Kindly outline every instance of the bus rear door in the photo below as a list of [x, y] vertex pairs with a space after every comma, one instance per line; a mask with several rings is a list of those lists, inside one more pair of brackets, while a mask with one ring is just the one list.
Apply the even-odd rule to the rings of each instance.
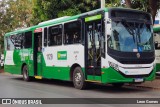
[[[35, 30], [34, 33], [34, 74], [36, 77], [37, 78], [41, 78], [42, 74], [42, 28], [39, 28]], [[39, 76], [41, 77], [38, 77]]]

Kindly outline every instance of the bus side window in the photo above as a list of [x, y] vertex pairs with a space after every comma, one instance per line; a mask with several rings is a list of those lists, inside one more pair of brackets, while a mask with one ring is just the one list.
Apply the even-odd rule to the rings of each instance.
[[73, 22], [65, 23], [64, 26], [64, 44], [70, 44], [81, 43], [81, 22], [79, 21], [75, 21]]
[[4, 49], [7, 50], [7, 43], [8, 45], [7, 39], [9, 38], [5, 37], [4, 42]]
[[32, 32], [30, 30], [29, 32], [25, 32], [24, 39], [24, 48], [32, 48]]
[[16, 50], [21, 49], [23, 48], [22, 45], [23, 37], [22, 39], [23, 34], [21, 33], [14, 35], [16, 37], [12, 38], [14, 39], [14, 43], [15, 49], [18, 49]]
[[14, 44], [12, 40], [10, 39], [12, 39], [12, 35], [6, 38], [6, 43], [7, 47], [6, 45], [7, 50], [14, 50], [15, 46], [14, 48]]
[[24, 47], [24, 33], [22, 33], [21, 40], [21, 49], [25, 48]]
[[62, 25], [59, 25], [55, 26], [49, 27], [48, 31], [49, 29], [48, 33], [49, 31], [48, 36], [48, 46], [51, 46], [62, 45]]

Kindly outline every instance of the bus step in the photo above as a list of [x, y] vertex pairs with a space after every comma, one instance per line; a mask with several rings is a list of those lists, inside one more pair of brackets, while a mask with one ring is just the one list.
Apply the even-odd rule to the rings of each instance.
[[37, 79], [42, 79], [42, 76], [33, 76]]

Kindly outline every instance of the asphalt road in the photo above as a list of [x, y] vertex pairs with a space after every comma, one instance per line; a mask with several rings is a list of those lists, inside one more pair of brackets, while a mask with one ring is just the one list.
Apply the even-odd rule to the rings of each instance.
[[[36, 80], [29, 82], [24, 82], [22, 78], [22, 76], [0, 73], [0, 98], [160, 98], [160, 90], [156, 90], [148, 88], [140, 88], [129, 86], [124, 86], [123, 88], [119, 89], [117, 89], [113, 87], [110, 85], [103, 86], [103, 85], [92, 84], [89, 89], [85, 90], [78, 90], [74, 88], [72, 83], [70, 82], [54, 80]], [[114, 106], [122, 107], [124, 106], [123, 104], [119, 105], [115, 104], [84, 104], [82, 105], [76, 105], [76, 107], [82, 107], [80, 106], [87, 107], [116, 107]], [[139, 107], [159, 107], [160, 105], [154, 104], [148, 104], [142, 105], [144, 104], [139, 105], [135, 104]], [[64, 105], [57, 104], [53, 106], [64, 107], [75, 107], [75, 105], [71, 104], [70, 105], [62, 104]], [[0, 107], [7, 107], [11, 105], [9, 105], [0, 105]], [[135, 105], [125, 105], [125, 106], [131, 106], [129, 107], [135, 106]], [[39, 105], [34, 105], [35, 107], [39, 107]], [[12, 105], [12, 107], [17, 107], [17, 105], [15, 106]], [[45, 106], [51, 106], [49, 105], [42, 105]]]

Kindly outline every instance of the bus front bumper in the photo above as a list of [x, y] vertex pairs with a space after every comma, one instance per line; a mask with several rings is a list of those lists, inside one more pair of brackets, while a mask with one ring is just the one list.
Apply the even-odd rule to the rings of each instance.
[[[103, 72], [102, 77], [102, 82], [103, 84], [112, 83], [136, 83], [148, 81], [153, 81], [155, 78], [156, 71], [156, 67], [155, 66], [151, 73], [145, 76], [138, 75], [136, 76], [126, 76], [122, 75], [123, 74], [110, 67], [108, 68], [103, 68], [102, 71]], [[136, 79], [140, 79], [144, 81], [136, 81]]]

